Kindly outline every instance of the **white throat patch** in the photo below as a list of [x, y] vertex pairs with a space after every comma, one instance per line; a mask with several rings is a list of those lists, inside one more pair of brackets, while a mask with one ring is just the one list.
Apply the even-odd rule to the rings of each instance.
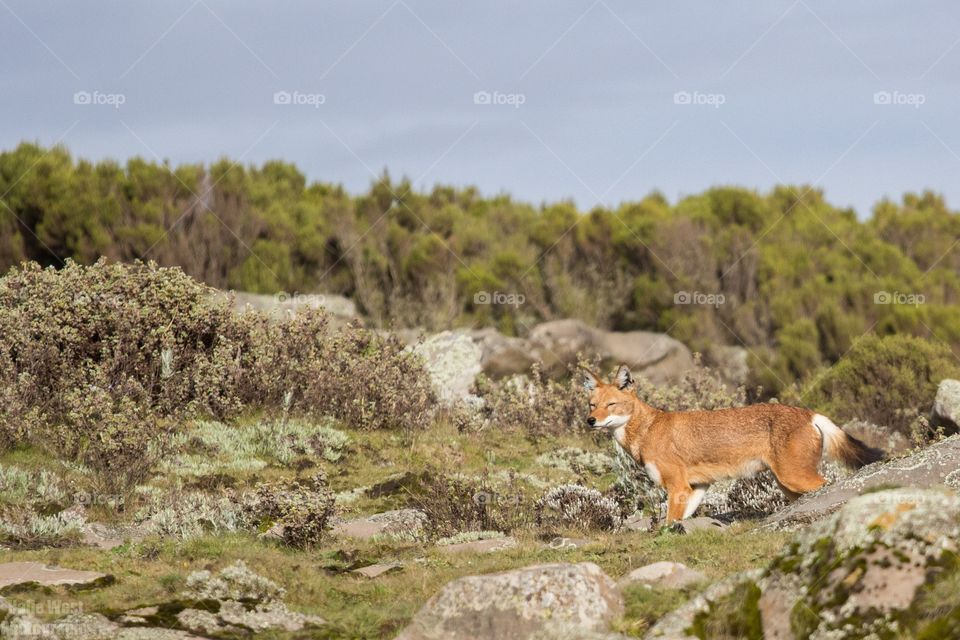
[[607, 428], [612, 428], [614, 438], [620, 446], [626, 449], [625, 434], [625, 427], [629, 420], [630, 416], [615, 415], [611, 414], [606, 417], [602, 422], [597, 423], [596, 427]]

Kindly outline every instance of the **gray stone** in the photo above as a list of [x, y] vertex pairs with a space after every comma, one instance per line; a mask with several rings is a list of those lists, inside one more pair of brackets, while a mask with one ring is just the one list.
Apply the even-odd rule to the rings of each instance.
[[450, 583], [428, 601], [399, 636], [397, 640], [486, 640], [564, 637], [589, 637], [590, 632], [604, 632], [623, 612], [622, 598], [615, 582], [594, 563], [537, 565], [507, 572], [461, 578]]
[[727, 528], [726, 524], [716, 519], [703, 516], [705, 517], [694, 517], [681, 520], [673, 524], [673, 528], [677, 530], [677, 532], [685, 534], [700, 530], [710, 530], [721, 531]]
[[697, 616], [709, 611], [712, 605], [732, 593], [738, 586], [747, 582], [757, 580], [764, 571], [760, 569], [756, 569], [729, 576], [708, 586], [704, 591], [698, 594], [672, 612], [660, 618], [645, 636], [647, 640], [657, 639], [678, 640], [698, 640], [694, 637], [685, 632], [692, 626]]
[[502, 551], [516, 546], [518, 541], [514, 538], [506, 535], [505, 537], [491, 538], [451, 544], [440, 545], [436, 548], [445, 553], [488, 553]]
[[89, 584], [106, 577], [104, 573], [66, 569], [33, 561], [23, 561], [21, 562], [10, 562], [0, 564], [0, 587], [33, 582], [46, 586], [63, 585]]
[[680, 589], [698, 583], [706, 581], [707, 577], [704, 573], [690, 568], [680, 563], [660, 561], [635, 569], [621, 578], [619, 582], [620, 586], [624, 586], [636, 583], [640, 583], [654, 587]]
[[378, 563], [353, 570], [354, 573], [369, 579], [372, 579], [391, 572], [396, 571], [402, 568], [402, 564], [397, 562], [392, 562], [390, 563]]
[[953, 475], [960, 466], [960, 435], [954, 435], [908, 456], [870, 465], [861, 469], [853, 476], [825, 486], [817, 491], [808, 494], [765, 519], [766, 528], [794, 530], [828, 516], [859, 495], [879, 487], [929, 487], [939, 485], [950, 485], [957, 480]]
[[960, 381], [952, 379], [944, 379], [939, 383], [935, 399], [933, 409], [933, 416], [936, 424], [945, 424], [956, 429], [960, 424]]
[[401, 509], [381, 513], [366, 517], [343, 521], [334, 524], [332, 531], [334, 535], [369, 540], [377, 536], [389, 536], [416, 539], [422, 536], [427, 517], [421, 511], [413, 509]]
[[442, 403], [450, 406], [463, 402], [471, 405], [476, 404], [479, 400], [472, 392], [476, 378], [482, 371], [481, 359], [482, 351], [467, 332], [445, 331], [426, 338], [423, 342], [416, 344], [412, 347], [413, 352], [422, 357], [435, 392]]

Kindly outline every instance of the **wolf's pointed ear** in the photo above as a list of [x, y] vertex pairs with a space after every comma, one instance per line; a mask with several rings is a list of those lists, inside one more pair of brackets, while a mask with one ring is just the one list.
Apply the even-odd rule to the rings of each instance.
[[599, 378], [589, 370], [585, 368], [581, 368], [583, 386], [586, 390], [591, 391], [595, 390], [600, 383]]
[[620, 365], [617, 371], [615, 379], [617, 387], [621, 390], [625, 390], [633, 387], [634, 381], [629, 369], [626, 365]]

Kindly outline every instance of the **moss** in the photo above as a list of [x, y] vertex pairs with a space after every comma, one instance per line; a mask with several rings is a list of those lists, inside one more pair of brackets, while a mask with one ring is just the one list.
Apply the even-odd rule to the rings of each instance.
[[692, 626], [686, 632], [704, 640], [727, 639], [763, 640], [763, 631], [759, 603], [761, 591], [756, 583], [749, 581], [737, 586], [730, 595], [712, 604], [708, 610], [697, 615]]
[[791, 630], [796, 638], [809, 638], [820, 622], [820, 617], [817, 611], [802, 600], [798, 600], [793, 607], [791, 611]]

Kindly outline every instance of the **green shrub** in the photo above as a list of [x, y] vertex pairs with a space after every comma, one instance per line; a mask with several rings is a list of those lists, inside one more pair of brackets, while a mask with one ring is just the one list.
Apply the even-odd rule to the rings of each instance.
[[881, 337], [871, 335], [859, 339], [838, 363], [808, 383], [800, 400], [830, 416], [837, 422], [858, 419], [886, 426], [909, 437], [911, 425], [918, 416], [929, 414], [939, 382], [944, 378], [956, 378], [960, 373], [960, 366], [948, 347], [940, 343], [910, 336], [900, 335]]
[[338, 331], [330, 328], [323, 311], [307, 312], [275, 322], [257, 312], [234, 313], [230, 300], [175, 269], [148, 264], [116, 265], [102, 260], [88, 267], [69, 262], [62, 270], [44, 269], [30, 262], [0, 278], [0, 447], [32, 443], [90, 467], [106, 492], [125, 490], [143, 480], [168, 447], [173, 425], [191, 418], [228, 419], [243, 411], [265, 409], [273, 413], [333, 417], [358, 428], [418, 429], [429, 423], [435, 399], [420, 359], [396, 340], [353, 325]]
[[334, 512], [335, 499], [327, 484], [324, 473], [317, 473], [310, 479], [258, 484], [253, 493], [244, 497], [243, 508], [244, 519], [257, 528], [273, 528], [286, 544], [301, 548], [315, 545], [321, 540], [328, 523]]

